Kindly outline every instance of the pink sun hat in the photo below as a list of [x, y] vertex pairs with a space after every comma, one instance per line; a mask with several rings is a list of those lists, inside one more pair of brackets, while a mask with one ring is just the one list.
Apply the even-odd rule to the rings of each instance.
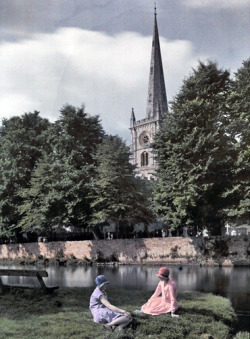
[[165, 279], [169, 277], [170, 272], [168, 268], [164, 267], [160, 268], [158, 274], [156, 275], [162, 278], [166, 278]]

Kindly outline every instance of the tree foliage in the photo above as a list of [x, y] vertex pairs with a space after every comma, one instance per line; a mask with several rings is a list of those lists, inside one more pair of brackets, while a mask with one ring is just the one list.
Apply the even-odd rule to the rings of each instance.
[[197, 69], [185, 80], [179, 92], [172, 103], [172, 113], [167, 116], [161, 130], [155, 138], [154, 146], [158, 163], [157, 178], [154, 190], [154, 196], [153, 200], [155, 212], [161, 216], [164, 222], [168, 223], [174, 229], [184, 225], [202, 228], [206, 227], [218, 234], [224, 217], [223, 210], [228, 204], [228, 200], [223, 194], [226, 188], [232, 188], [232, 174], [231, 169], [235, 159], [234, 140], [227, 131], [230, 123], [230, 111], [227, 105], [227, 99], [231, 89], [231, 82], [228, 71], [219, 69], [215, 63], [209, 62], [206, 64], [200, 63]]
[[16, 226], [21, 217], [17, 207], [24, 201], [20, 190], [28, 187], [30, 182], [31, 176], [37, 162], [41, 158], [45, 141], [45, 133], [50, 124], [48, 120], [40, 117], [39, 112], [35, 111], [34, 113], [27, 113], [21, 116], [3, 120], [2, 125], [0, 139], [0, 226], [0, 231], [1, 235], [10, 237], [14, 233], [18, 233]]
[[89, 184], [94, 172], [95, 161], [93, 156], [98, 143], [100, 143], [103, 136], [103, 131], [98, 116], [90, 116], [84, 112], [84, 107], [76, 108], [70, 105], [66, 105], [61, 111], [61, 115], [58, 121], [48, 130], [47, 137], [47, 146], [42, 158], [32, 176], [30, 187], [26, 188], [22, 193], [25, 198], [20, 210], [22, 214], [22, 219], [19, 224], [23, 230], [30, 231], [42, 230], [50, 235], [52, 228], [62, 227], [63, 225], [79, 227], [86, 227], [86, 223], [89, 217], [90, 210], [89, 201], [87, 198], [89, 191]]
[[116, 136], [106, 136], [101, 144], [98, 146], [95, 158], [97, 163], [96, 172], [96, 176], [92, 182], [92, 188], [90, 197], [91, 201], [91, 217], [90, 226], [105, 225], [111, 223], [115, 223], [117, 227], [117, 234], [126, 233], [126, 228], [132, 224], [139, 222], [149, 223], [152, 219], [152, 213], [149, 207], [149, 195], [144, 183], [134, 177], [134, 168], [129, 161], [129, 149], [120, 137]]
[[228, 104], [231, 108], [232, 115], [231, 118], [230, 131], [234, 136], [236, 141], [235, 144], [235, 150], [237, 153], [237, 158], [234, 165], [233, 172], [234, 176], [233, 187], [225, 192], [225, 196], [231, 199], [231, 205], [226, 210], [228, 215], [228, 219], [234, 221], [238, 219], [246, 223], [250, 218], [249, 210], [250, 212], [250, 160], [250, 126], [249, 122], [250, 118], [250, 57], [248, 60], [244, 61], [242, 67], [236, 72], [234, 81], [233, 82], [232, 91], [228, 99]]

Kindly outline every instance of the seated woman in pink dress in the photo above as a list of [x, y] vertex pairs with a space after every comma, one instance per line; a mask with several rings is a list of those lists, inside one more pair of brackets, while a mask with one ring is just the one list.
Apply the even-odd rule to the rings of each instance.
[[106, 288], [109, 282], [104, 275], [99, 275], [95, 280], [97, 287], [93, 292], [90, 299], [90, 305], [89, 307], [92, 314], [94, 322], [103, 324], [104, 328], [111, 331], [118, 327], [118, 329], [122, 331], [124, 327], [128, 325], [132, 320], [131, 314], [128, 312], [113, 305], [109, 303], [106, 292]]
[[157, 275], [159, 277], [160, 281], [158, 284], [154, 293], [148, 301], [141, 307], [141, 311], [147, 314], [153, 315], [157, 315], [171, 312], [171, 317], [179, 317], [178, 315], [174, 314], [178, 307], [178, 304], [176, 299], [177, 295], [177, 288], [176, 284], [169, 276], [170, 270], [165, 267], [161, 267]]

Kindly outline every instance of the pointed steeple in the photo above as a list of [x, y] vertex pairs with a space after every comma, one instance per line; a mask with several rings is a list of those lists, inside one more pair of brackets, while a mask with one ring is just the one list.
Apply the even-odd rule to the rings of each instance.
[[154, 31], [153, 36], [151, 57], [150, 70], [148, 90], [148, 95], [146, 113], [146, 117], [149, 118], [156, 116], [157, 107], [158, 105], [158, 110], [161, 114], [160, 118], [162, 118], [162, 114], [166, 113], [168, 109], [166, 93], [164, 77], [162, 62], [158, 30], [157, 21], [157, 17], [156, 8], [155, 6], [154, 21]]

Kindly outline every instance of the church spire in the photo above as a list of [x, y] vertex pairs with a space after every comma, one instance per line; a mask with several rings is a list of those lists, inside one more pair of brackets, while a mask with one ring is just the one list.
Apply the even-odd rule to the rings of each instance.
[[161, 55], [159, 38], [157, 22], [157, 17], [156, 6], [155, 4], [154, 13], [154, 31], [153, 36], [151, 57], [150, 70], [148, 90], [148, 95], [146, 113], [147, 118], [155, 117], [157, 109], [161, 112], [161, 117], [162, 119], [162, 114], [166, 113], [168, 109], [164, 77], [162, 62]]

